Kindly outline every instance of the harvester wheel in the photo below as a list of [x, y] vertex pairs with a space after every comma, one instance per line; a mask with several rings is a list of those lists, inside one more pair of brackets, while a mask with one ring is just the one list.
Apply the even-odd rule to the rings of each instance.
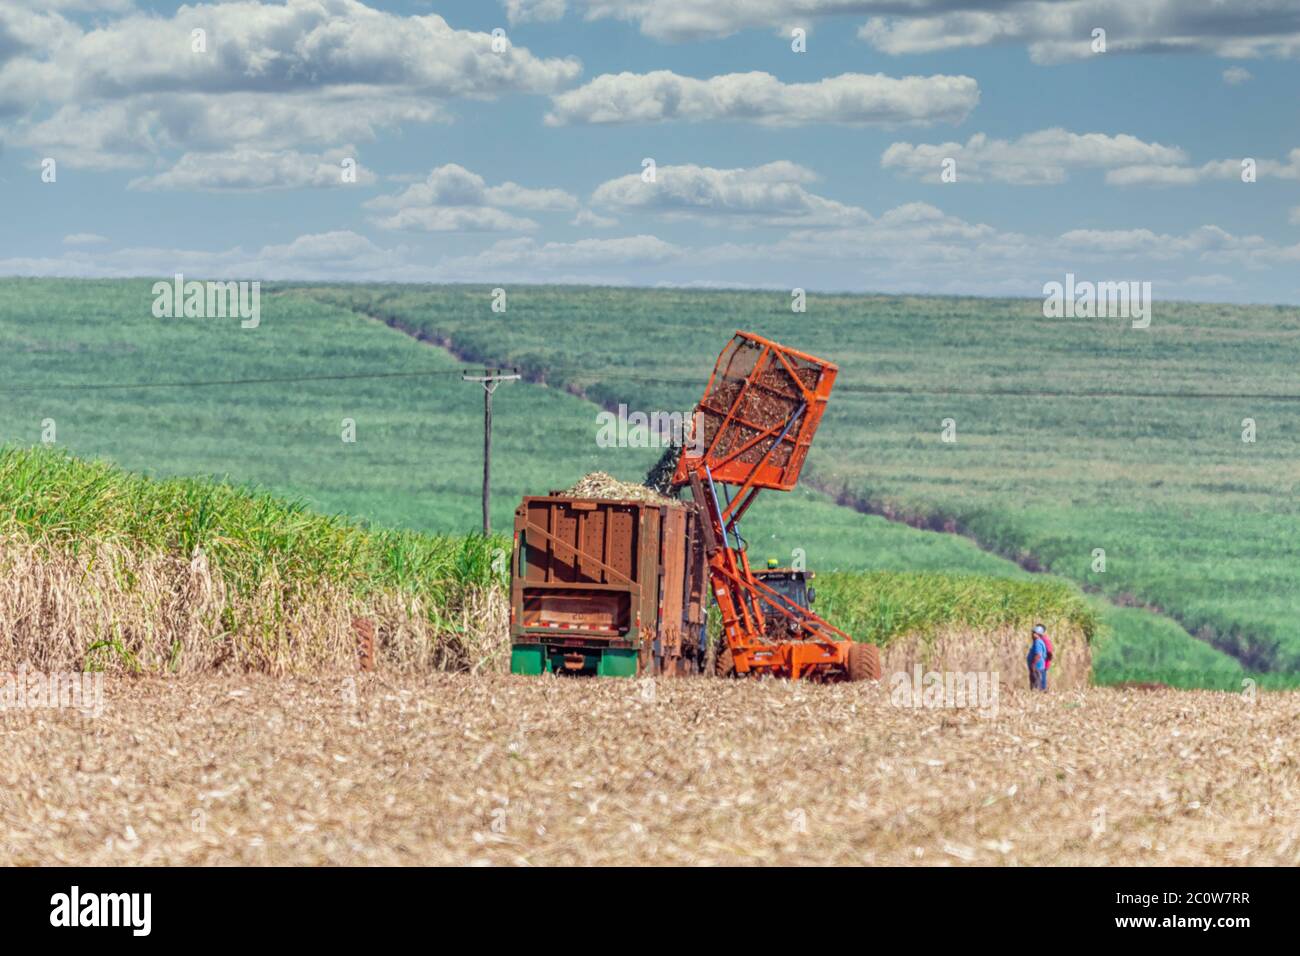
[[847, 660], [847, 668], [849, 681], [879, 680], [881, 676], [881, 670], [878, 647], [874, 644], [864, 643], [855, 643], [848, 649]]
[[730, 648], [723, 648], [716, 653], [714, 670], [716, 677], [730, 677], [734, 675], [734, 666], [732, 653]]

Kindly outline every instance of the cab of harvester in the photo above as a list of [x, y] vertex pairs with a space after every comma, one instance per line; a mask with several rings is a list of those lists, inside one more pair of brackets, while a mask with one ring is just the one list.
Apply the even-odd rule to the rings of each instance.
[[754, 572], [756, 578], [786, 599], [801, 608], [809, 611], [815, 599], [815, 589], [811, 583], [816, 574], [811, 571], [779, 567], [774, 559], [769, 559], [767, 567]]
[[811, 606], [815, 599], [815, 589], [810, 582], [815, 576], [814, 572], [798, 569], [780, 567], [776, 559], [769, 557], [766, 568], [753, 570], [754, 578], [780, 596], [788, 609], [795, 613], [790, 616], [770, 614], [765, 617], [764, 630], [768, 637], [777, 640], [792, 638], [800, 632], [802, 612], [811, 612]]

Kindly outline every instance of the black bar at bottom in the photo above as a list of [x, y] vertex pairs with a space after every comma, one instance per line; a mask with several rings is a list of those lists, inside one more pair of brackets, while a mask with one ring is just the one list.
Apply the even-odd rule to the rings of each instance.
[[79, 942], [141, 944], [148, 940], [214, 945], [249, 942], [338, 946], [433, 933], [446, 945], [465, 945], [465, 934], [493, 947], [512, 939], [535, 946], [539, 935], [555, 931], [609, 941], [657, 929], [694, 944], [715, 938], [730, 947], [747, 938], [772, 946], [790, 932], [793, 941], [827, 920], [884, 939], [939, 945], [1007, 938], [1006, 931], [1023, 931], [1028, 949], [1039, 935], [1073, 943], [1107, 940], [1184, 945], [1197, 939], [1218, 947], [1288, 938], [1294, 933], [1293, 871], [1274, 869], [1032, 869], [688, 870], [684, 869], [589, 871], [370, 869], [86, 869], [0, 870], [0, 923], [9, 946], [76, 936]]

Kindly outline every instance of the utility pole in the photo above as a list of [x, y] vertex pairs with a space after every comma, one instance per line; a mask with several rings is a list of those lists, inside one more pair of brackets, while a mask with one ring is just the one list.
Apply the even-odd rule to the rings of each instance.
[[521, 379], [516, 369], [506, 370], [495, 368], [485, 368], [482, 375], [473, 375], [468, 372], [462, 374], [462, 381], [481, 383], [484, 389], [484, 446], [482, 496], [482, 529], [485, 536], [490, 533], [490, 468], [492, 425], [492, 397], [495, 390], [501, 382]]

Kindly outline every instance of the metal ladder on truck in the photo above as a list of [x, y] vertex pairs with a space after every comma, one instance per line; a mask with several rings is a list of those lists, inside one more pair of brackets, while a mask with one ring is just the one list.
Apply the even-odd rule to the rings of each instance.
[[[795, 486], [839, 369], [834, 364], [740, 330], [722, 351], [695, 414], [693, 441], [679, 458], [672, 482], [676, 489], [688, 485], [703, 519], [700, 524], [714, 597], [719, 608], [726, 647], [718, 650], [715, 669], [720, 675], [770, 675], [823, 681], [880, 679], [878, 647], [855, 641], [808, 609], [799, 606], [760, 581], [751, 569], [738, 524], [763, 488], [788, 491]], [[767, 625], [775, 615], [787, 626], [775, 630]]]

